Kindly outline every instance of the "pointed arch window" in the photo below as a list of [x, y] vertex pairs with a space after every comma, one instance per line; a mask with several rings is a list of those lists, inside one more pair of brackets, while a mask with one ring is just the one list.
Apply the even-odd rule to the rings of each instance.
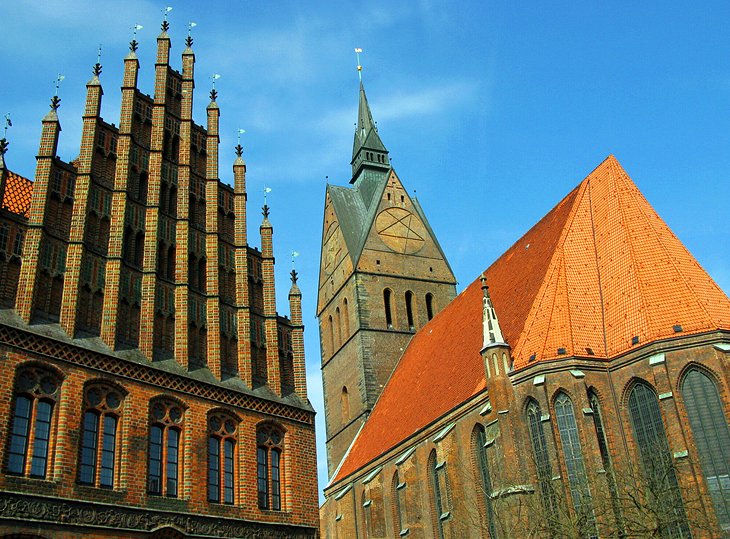
[[568, 475], [568, 481], [574, 509], [578, 518], [579, 527], [590, 537], [596, 536], [596, 526], [592, 500], [587, 477], [572, 401], [567, 394], [560, 392], [555, 401], [555, 409], [565, 465]]
[[477, 425], [474, 432], [473, 439], [473, 450], [479, 478], [479, 483], [484, 496], [485, 505], [488, 531], [491, 539], [498, 539], [492, 496], [493, 489], [491, 479], [487, 453], [487, 440], [485, 427], [481, 425]]
[[612, 508], [617, 526], [621, 532], [624, 528], [616, 481], [604, 427], [601, 406], [597, 395], [592, 389], [588, 394], [589, 401], [592, 412], [593, 421], [602, 464], [604, 469], [611, 499]]
[[349, 397], [348, 388], [343, 385], [341, 393], [341, 414], [343, 423], [344, 422], [350, 419], [350, 412]]
[[208, 423], [209, 438], [208, 443], [208, 500], [216, 503], [233, 504], [235, 500], [234, 486], [235, 482], [235, 452], [238, 421], [230, 415], [222, 413], [217, 413], [210, 416]]
[[349, 337], [350, 333], [349, 309], [347, 298], [344, 298], [343, 303], [343, 322], [344, 332], [345, 338]]
[[688, 371], [684, 378], [681, 386], [684, 403], [688, 414], [690, 425], [706, 483], [714, 506], [717, 518], [723, 530], [730, 530], [730, 432], [727, 421], [723, 412], [724, 408], [714, 381], [699, 369], [693, 368]]
[[383, 290], [384, 304], [384, 308], [386, 324], [386, 328], [393, 329], [392, 305], [391, 307], [392, 291], [387, 288]]
[[15, 398], [8, 449], [7, 470], [9, 474], [45, 479], [48, 472], [48, 458], [53, 432], [53, 411], [58, 399], [61, 380], [55, 373], [40, 367], [26, 367], [18, 372], [15, 385]]
[[406, 310], [407, 316], [408, 326], [411, 331], [415, 330], [414, 316], [413, 309], [413, 293], [410, 291], [406, 291], [405, 296]]
[[399, 473], [397, 469], [393, 475], [391, 493], [393, 504], [393, 523], [395, 532], [402, 535], [406, 528], [406, 518], [404, 513], [406, 505], [402, 502], [401, 497], [404, 493], [405, 483], [401, 483], [399, 479]]
[[556, 502], [555, 493], [551, 484], [552, 478], [552, 470], [542, 420], [542, 415], [538, 404], [535, 400], [530, 400], [527, 406], [526, 411], [528, 427], [538, 479], [539, 486], [541, 494], [541, 500], [547, 513], [552, 515], [556, 508]]
[[691, 537], [683, 502], [660, 410], [657, 396], [651, 388], [643, 382], [638, 382], [631, 390], [628, 401], [632, 428], [638, 448], [642, 471], [646, 483], [648, 503], [658, 508], [672, 508], [672, 511], [658, 511], [660, 531], [663, 537], [678, 538]]
[[339, 306], [335, 309], [335, 320], [337, 328], [337, 345], [338, 347], [342, 345], [342, 325], [341, 314]]
[[446, 462], [439, 463], [437, 460], [436, 450], [432, 450], [428, 462], [428, 468], [434, 512], [433, 517], [434, 528], [439, 539], [444, 539], [444, 521], [448, 519], [450, 515], [446, 508], [445, 489], [445, 468]]
[[427, 316], [427, 317], [429, 321], [433, 318], [434, 314], [433, 299], [433, 294], [429, 293], [427, 293], [425, 297]]
[[99, 383], [90, 386], [85, 390], [79, 469], [79, 483], [104, 488], [114, 488], [116, 463], [117, 459], [117, 434], [123, 398], [123, 393], [114, 386]]
[[274, 425], [263, 425], [257, 429], [257, 471], [258, 505], [260, 509], [278, 511], [282, 510], [282, 489], [281, 491], [284, 441], [284, 433]]
[[329, 315], [327, 321], [326, 328], [328, 349], [329, 349], [331, 353], [334, 353], [334, 334], [333, 319], [331, 315]]
[[150, 433], [148, 463], [148, 490], [150, 494], [177, 498], [179, 477], [181, 445], [181, 437], [183, 425], [183, 409], [177, 402], [166, 399], [158, 399], [152, 403], [150, 411]]

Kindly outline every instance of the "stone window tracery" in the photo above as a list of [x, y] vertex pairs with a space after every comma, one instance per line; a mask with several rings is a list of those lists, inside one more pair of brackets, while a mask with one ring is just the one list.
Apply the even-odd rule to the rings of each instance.
[[149, 494], [171, 497], [178, 497], [178, 492], [181, 448], [181, 437], [184, 420], [184, 411], [180, 404], [170, 399], [156, 399], [150, 406], [150, 431], [148, 465], [148, 490]]
[[280, 511], [282, 507], [282, 475], [284, 440], [284, 433], [274, 425], [262, 425], [257, 430], [257, 475], [258, 505], [260, 509]]
[[114, 488], [117, 449], [117, 433], [123, 399], [123, 393], [115, 387], [107, 384], [100, 383], [91, 386], [85, 391], [79, 469], [79, 483], [88, 485], [106, 488]]

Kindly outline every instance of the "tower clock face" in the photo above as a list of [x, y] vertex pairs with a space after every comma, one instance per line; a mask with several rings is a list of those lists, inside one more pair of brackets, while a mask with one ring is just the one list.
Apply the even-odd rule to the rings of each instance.
[[412, 254], [420, 251], [425, 242], [426, 232], [424, 225], [418, 217], [410, 211], [403, 208], [395, 207], [385, 209], [379, 213], [376, 219], [376, 228], [379, 238], [393, 251], [404, 254]]

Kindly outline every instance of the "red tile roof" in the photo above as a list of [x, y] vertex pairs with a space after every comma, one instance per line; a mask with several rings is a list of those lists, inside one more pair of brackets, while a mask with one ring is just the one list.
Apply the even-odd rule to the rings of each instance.
[[[672, 327], [680, 325], [683, 335], [730, 328], [730, 301], [652, 208], [615, 158], [611, 155], [486, 271], [490, 293], [506, 341], [511, 345], [515, 369], [560, 356], [592, 356], [607, 361], [631, 349], [633, 336], [639, 337], [639, 345], [677, 335]], [[343, 479], [485, 388], [484, 371], [480, 354], [482, 342], [482, 294], [478, 278], [414, 337], [333, 481]]]
[[32, 195], [33, 184], [30, 180], [15, 173], [7, 171], [5, 193], [0, 207], [14, 213], [25, 216], [27, 218], [29, 214]]

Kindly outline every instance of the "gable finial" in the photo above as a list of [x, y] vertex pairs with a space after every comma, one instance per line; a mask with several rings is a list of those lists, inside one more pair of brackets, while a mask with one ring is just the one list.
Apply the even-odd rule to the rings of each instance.
[[9, 127], [12, 127], [12, 122], [10, 118], [10, 114], [9, 112], [4, 115], [5, 122], [3, 140], [6, 140], [7, 136], [7, 132]]
[[215, 87], [216, 81], [218, 79], [222, 76], [221, 75], [217, 73], [213, 73], [211, 77], [212, 81], [212, 88], [210, 94], [211, 101], [215, 101], [218, 95], [218, 93]]
[[354, 49], [356, 54], [357, 62], [357, 69], [360, 82], [362, 82], [362, 66], [360, 62], [360, 53], [364, 52], [363, 51], [360, 47]]
[[100, 63], [101, 54], [102, 48], [102, 44], [99, 44], [97, 55], [97, 61], [95, 65], [93, 67], [93, 75], [97, 77], [102, 73], [102, 66]]
[[161, 25], [161, 28], [163, 32], [167, 32], [168, 31], [170, 27], [169, 23], [167, 19], [168, 15], [173, 9], [173, 7], [169, 6], [167, 6], [162, 10], [163, 14], [163, 21]]
[[50, 106], [53, 111], [57, 111], [60, 105], [61, 100], [58, 95], [60, 84], [65, 78], [65, 76], [59, 73], [54, 83], [54, 95], [51, 99], [51, 104]]
[[241, 135], [247, 132], [243, 129], [239, 128], [237, 131], [237, 145], [234, 147], [237, 157], [242, 157], [243, 149], [242, 145], [240, 143], [241, 139]]
[[129, 47], [132, 52], [136, 52], [136, 51], [138, 47], [138, 43], [136, 39], [137, 32], [142, 29], [143, 29], [143, 26], [139, 24], [135, 24], [132, 29], [133, 29], [133, 37], [131, 41], [130, 40], [130, 45]]
[[298, 276], [298, 274], [296, 270], [294, 269], [292, 269], [291, 274], [290, 272], [292, 284], [295, 285], [297, 284]]
[[190, 21], [188, 24], [188, 33], [187, 37], [185, 41], [186, 47], [192, 47], [193, 43], [193, 39], [191, 33], [193, 28], [197, 26], [197, 23]]
[[265, 217], [263, 218], [268, 218], [270, 214], [270, 209], [268, 205], [267, 204], [264, 204], [263, 208], [262, 206], [262, 215]]

